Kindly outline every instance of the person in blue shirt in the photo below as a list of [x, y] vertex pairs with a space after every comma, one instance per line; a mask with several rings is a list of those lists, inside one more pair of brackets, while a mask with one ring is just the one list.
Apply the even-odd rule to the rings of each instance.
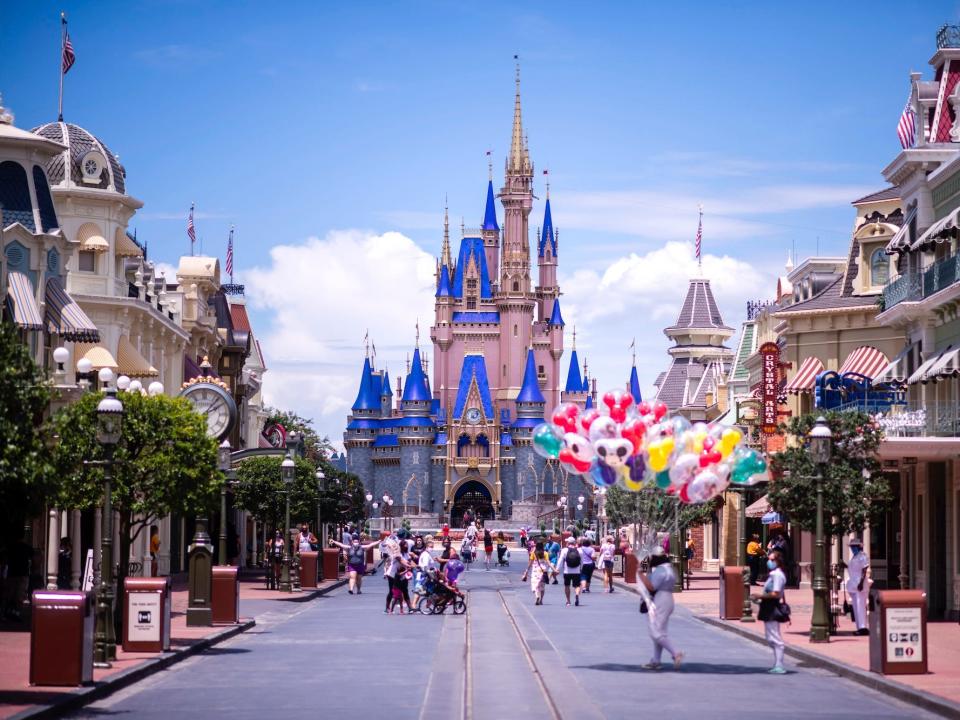
[[[557, 563], [561, 549], [560, 545], [553, 535], [543, 548], [547, 552], [550, 563], [556, 568]], [[556, 575], [554, 575], [553, 584], [559, 584]]]

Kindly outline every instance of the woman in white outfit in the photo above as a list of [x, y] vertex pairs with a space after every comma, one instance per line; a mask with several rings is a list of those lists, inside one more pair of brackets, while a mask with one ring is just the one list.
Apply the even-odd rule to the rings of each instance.
[[674, 608], [673, 591], [676, 581], [676, 575], [667, 555], [662, 547], [655, 547], [649, 560], [651, 569], [649, 574], [639, 573], [638, 578], [652, 595], [653, 601], [648, 607], [649, 632], [653, 643], [653, 654], [650, 662], [643, 667], [658, 671], [661, 666], [662, 651], [665, 649], [671, 654], [675, 668], [679, 668], [685, 654], [676, 649], [672, 641], [668, 636], [668, 623]]
[[783, 555], [778, 551], [774, 550], [768, 554], [767, 565], [769, 572], [762, 594], [753, 594], [750, 599], [759, 604], [758, 619], [764, 622], [766, 640], [773, 650], [774, 654], [774, 665], [768, 672], [772, 674], [786, 674], [786, 670], [783, 665], [784, 657], [784, 642], [782, 638], [780, 629], [781, 621], [773, 617], [776, 606], [785, 600], [786, 577], [783, 571]]

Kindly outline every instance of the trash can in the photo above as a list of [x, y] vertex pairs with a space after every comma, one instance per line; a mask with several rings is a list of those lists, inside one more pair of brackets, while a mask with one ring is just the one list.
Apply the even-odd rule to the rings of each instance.
[[93, 681], [93, 654], [95, 611], [95, 593], [84, 591], [35, 591], [32, 596], [32, 618], [30, 652], [29, 681], [31, 685], [64, 686], [78, 686]]
[[876, 592], [876, 610], [869, 615], [870, 633], [870, 671], [882, 674], [924, 674], [928, 672], [927, 635], [926, 629], [927, 619], [926, 593], [919, 590], [884, 590]]
[[300, 561], [301, 565], [300, 572], [300, 582], [302, 588], [316, 588], [318, 585], [318, 561], [319, 553], [315, 551], [301, 551], [300, 556]]
[[211, 571], [212, 575], [211, 607], [212, 615], [212, 622], [216, 624], [236, 624], [239, 620], [239, 585], [238, 568], [234, 566], [214, 566]]
[[639, 564], [637, 558], [633, 553], [625, 552], [623, 555], [623, 574], [624, 582], [630, 584], [635, 584], [637, 581], [637, 575]]
[[170, 650], [171, 588], [171, 582], [169, 577], [151, 578], [139, 578], [127, 577], [124, 582], [123, 635], [122, 647], [125, 652], [163, 652]]
[[743, 575], [743, 566], [722, 566], [720, 572], [719, 595], [719, 619], [734, 620], [739, 620], [743, 615], [744, 594]]
[[339, 560], [340, 550], [333, 548], [327, 548], [323, 550], [322, 569], [322, 580], [335, 580], [339, 579]]

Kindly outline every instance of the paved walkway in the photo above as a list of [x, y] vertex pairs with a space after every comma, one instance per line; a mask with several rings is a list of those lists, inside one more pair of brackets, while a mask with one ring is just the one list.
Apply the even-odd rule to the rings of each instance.
[[[30, 639], [29, 624], [25, 623], [19, 626], [5, 625], [0, 633], [0, 720], [7, 718], [34, 707], [53, 704], [77, 691], [71, 688], [29, 686]], [[299, 595], [266, 590], [262, 577], [247, 576], [241, 578], [240, 612], [242, 625], [249, 625], [252, 617], [264, 618], [287, 617], [303, 607], [302, 603], [314, 595], [309, 588]], [[171, 613], [171, 653], [184, 652], [197, 644], [225, 634], [234, 626], [190, 627], [186, 626], [186, 612], [188, 596], [185, 576], [177, 576], [174, 583]], [[94, 685], [109, 678], [133, 671], [157, 659], [157, 653], [126, 653], [118, 643], [117, 658], [110, 669], [94, 669]], [[328, 587], [334, 583], [328, 582], [323, 585]]]
[[461, 616], [384, 615], [385, 587], [381, 578], [368, 578], [363, 595], [348, 595], [343, 588], [307, 603], [300, 613], [258, 627], [76, 713], [73, 717], [91, 718], [120, 713], [146, 720], [174, 717], [248, 720], [288, 716], [462, 720], [628, 718], [648, 714], [666, 718], [743, 718], [745, 712], [760, 712], [767, 701], [775, 703], [777, 717], [892, 718], [932, 716], [817, 668], [793, 666], [788, 676], [767, 676], [772, 653], [749, 641], [699, 622], [687, 608], [679, 608], [671, 624], [671, 633], [688, 654], [681, 670], [647, 671], [642, 666], [651, 656], [645, 617], [637, 612], [637, 597], [627, 592], [586, 594], [581, 607], [565, 607], [560, 586], [550, 586], [544, 607], [534, 607], [528, 585], [518, 582], [522, 568], [469, 570], [460, 583], [468, 592], [468, 614]]

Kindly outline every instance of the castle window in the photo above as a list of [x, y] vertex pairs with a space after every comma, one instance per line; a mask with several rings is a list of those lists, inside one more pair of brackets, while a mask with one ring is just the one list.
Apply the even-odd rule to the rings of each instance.
[[871, 284], [875, 286], [882, 285], [886, 285], [889, 279], [889, 258], [883, 248], [878, 248], [871, 254], [870, 265], [870, 270]]
[[539, 365], [538, 368], [538, 374], [542, 376], [543, 374], [544, 376], [545, 372], [544, 365]]
[[471, 279], [467, 279], [467, 289], [470, 290], [476, 290], [477, 288], [477, 280], [473, 278], [469, 278]]
[[502, 376], [505, 377], [506, 377], [507, 372], [507, 368], [506, 364], [504, 364], [502, 370]]
[[475, 310], [477, 305], [475, 297], [468, 297], [466, 300], [466, 306], [468, 310]]
[[88, 251], [82, 250], [78, 252], [79, 270], [83, 272], [95, 272], [95, 251]]
[[518, 325], [515, 324], [513, 327], [513, 336], [516, 337], [518, 336]]
[[515, 280], [513, 283], [512, 288], [514, 292], [518, 292], [520, 288], [519, 287], [519, 282]]

